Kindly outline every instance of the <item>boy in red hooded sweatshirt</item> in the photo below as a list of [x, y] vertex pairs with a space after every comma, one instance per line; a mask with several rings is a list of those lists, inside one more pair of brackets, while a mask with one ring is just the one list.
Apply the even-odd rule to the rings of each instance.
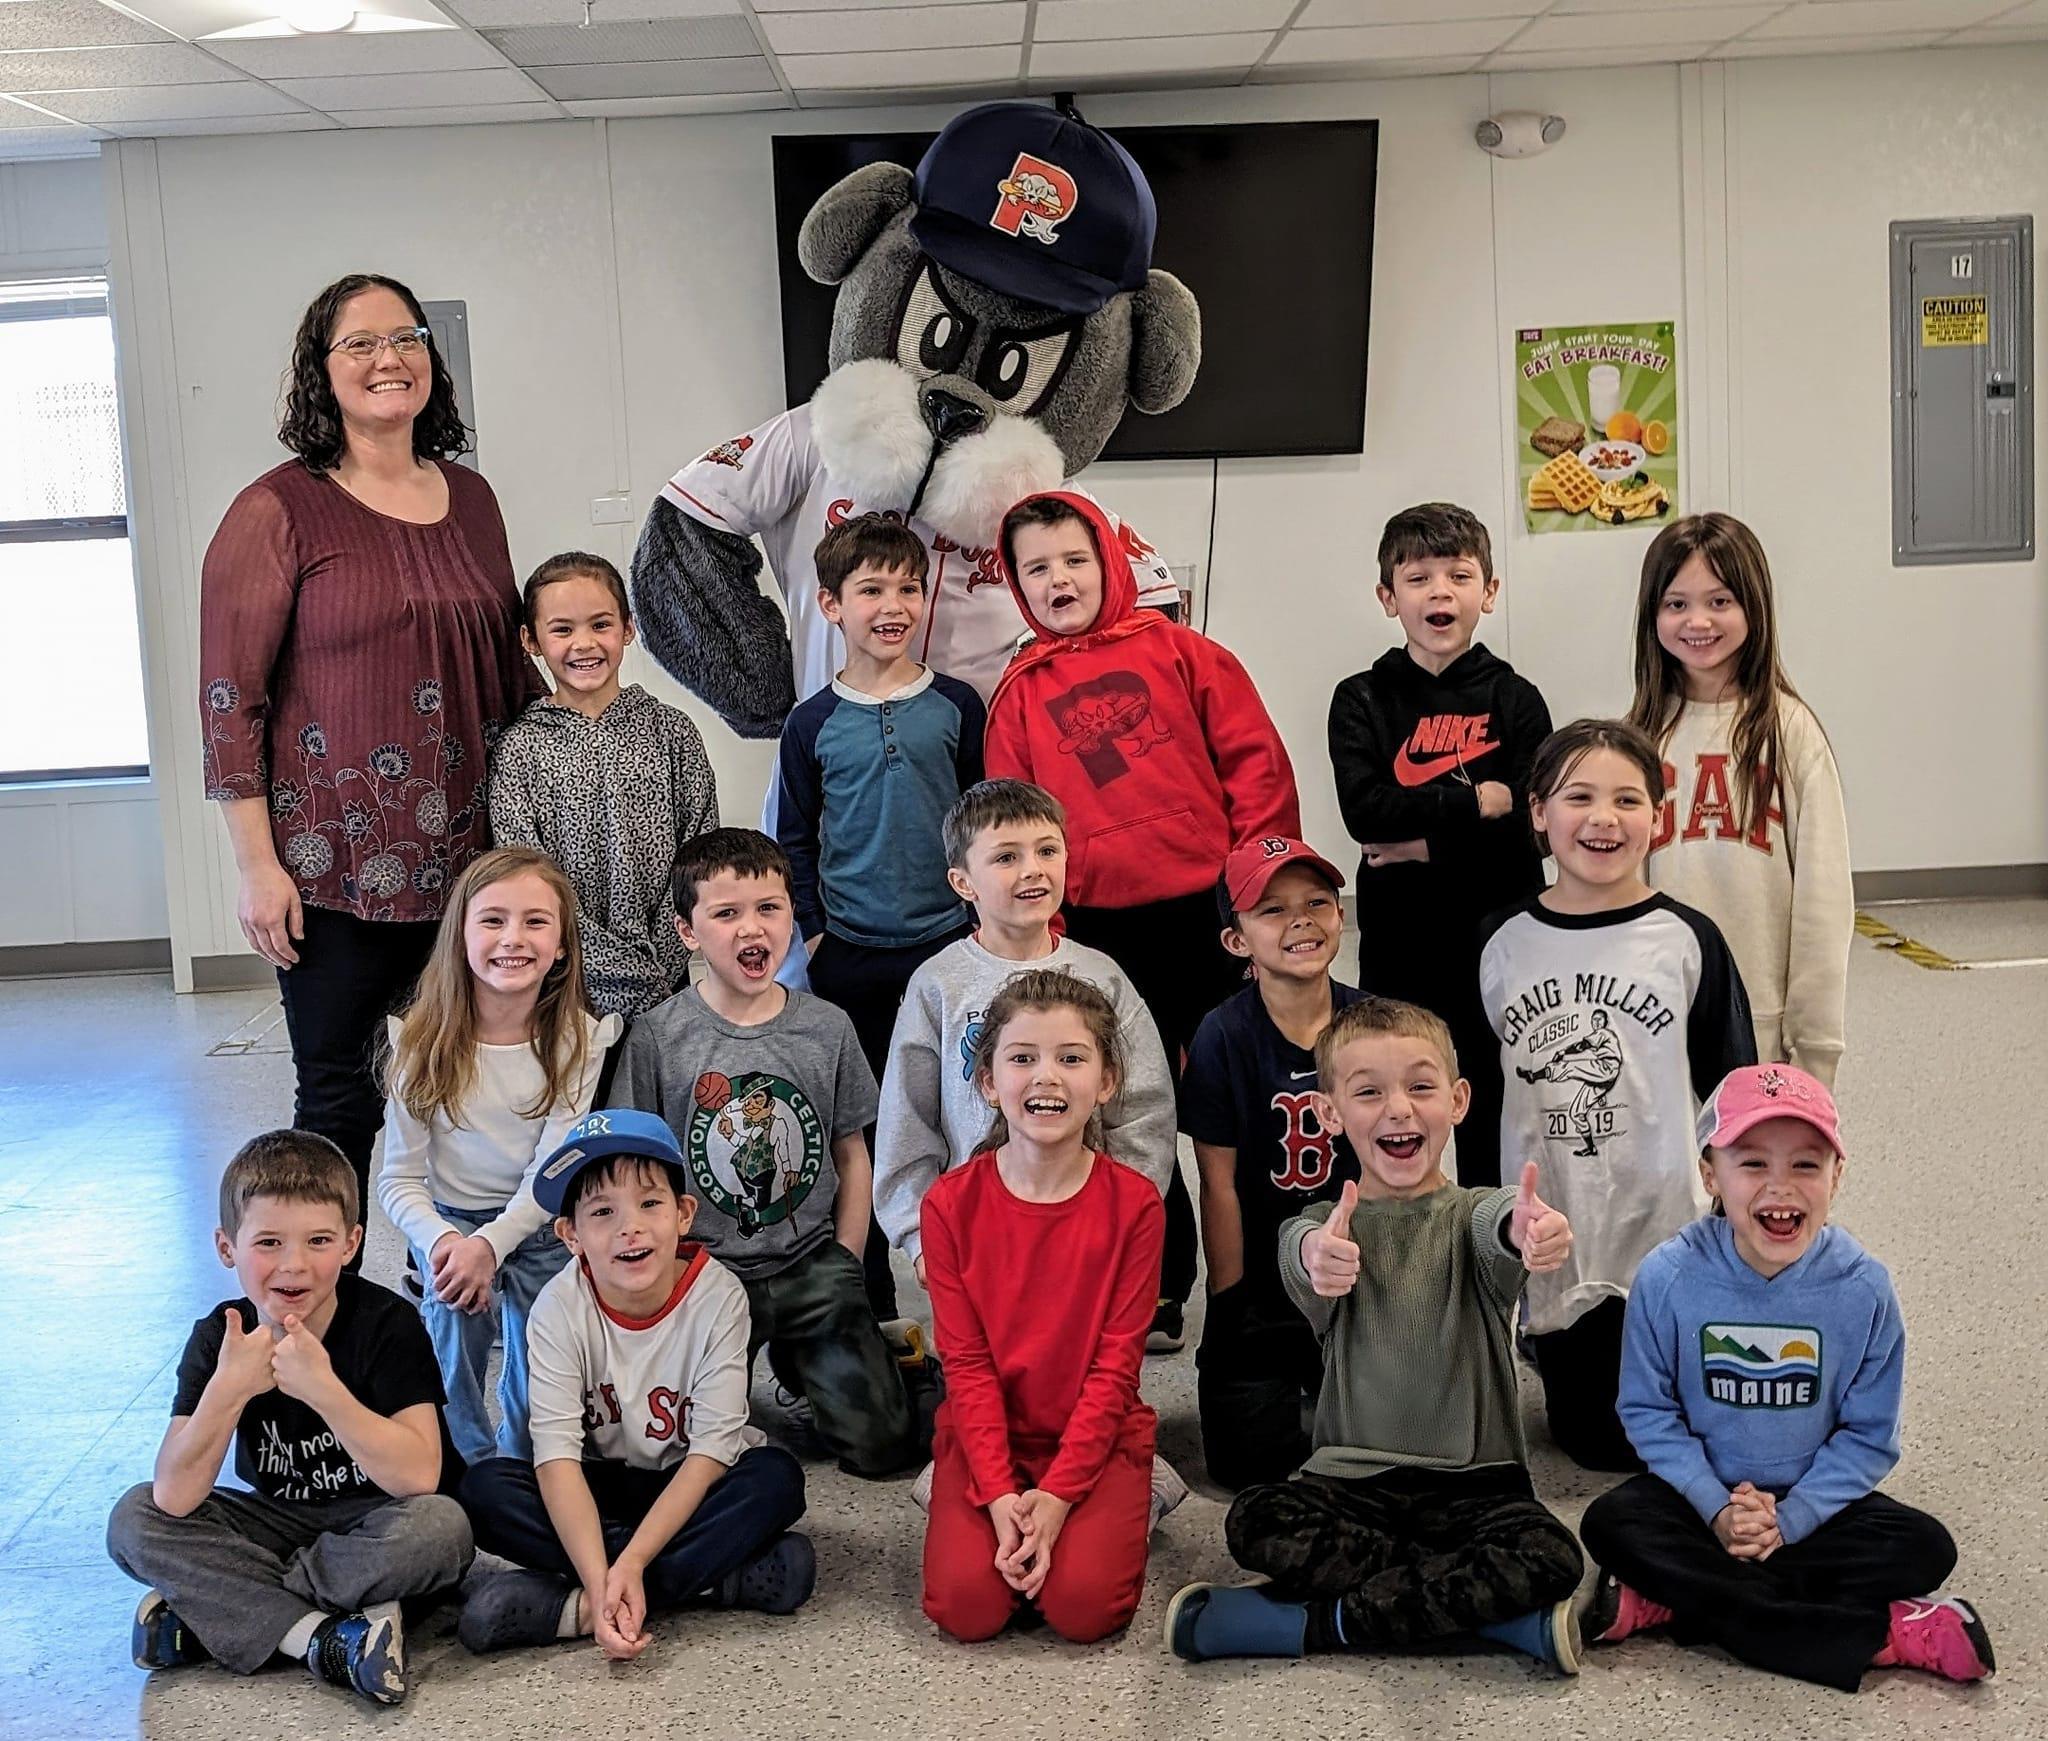
[[[1299, 803], [1289, 756], [1250, 678], [1235, 656], [1202, 635], [1139, 605], [1130, 557], [1102, 508], [1081, 492], [1051, 491], [1020, 500], [1004, 517], [1000, 541], [1007, 579], [1036, 638], [1010, 662], [990, 701], [985, 758], [987, 775], [1031, 780], [1056, 795], [1068, 812], [1067, 934], [1117, 960], [1154, 1017], [1177, 1085], [1184, 1053], [1203, 1017], [1239, 985], [1244, 965], [1223, 951], [1215, 920], [1215, 886], [1230, 850], [1249, 837], [1299, 838]], [[1177, 1167], [1166, 1199], [1167, 1225], [1161, 1294], [1147, 1349], [1172, 1352], [1183, 1344], [1183, 1309], [1196, 1277], [1196, 1229], [1191, 1199]]]

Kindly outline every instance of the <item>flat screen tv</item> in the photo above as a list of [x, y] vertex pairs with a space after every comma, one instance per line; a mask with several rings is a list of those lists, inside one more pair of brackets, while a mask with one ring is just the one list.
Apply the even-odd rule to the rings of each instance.
[[[1118, 128], [1112, 130], [1150, 180], [1159, 217], [1153, 264], [1175, 273], [1194, 291], [1203, 312], [1203, 358], [1195, 387], [1180, 407], [1156, 417], [1129, 412], [1103, 454], [1112, 459], [1235, 457], [1356, 453], [1363, 447], [1378, 125], [1373, 119], [1290, 123]], [[825, 373], [834, 290], [811, 281], [797, 260], [796, 237], [805, 213], [824, 190], [855, 168], [884, 159], [915, 167], [932, 133], [778, 136], [773, 151], [786, 393], [792, 406], [808, 400]]]

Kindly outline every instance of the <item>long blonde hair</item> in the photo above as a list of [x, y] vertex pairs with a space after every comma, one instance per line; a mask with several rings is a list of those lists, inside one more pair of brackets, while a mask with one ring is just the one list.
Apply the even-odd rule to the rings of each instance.
[[531, 1046], [544, 1074], [543, 1090], [531, 1106], [518, 1109], [522, 1118], [544, 1118], [571, 1099], [588, 1066], [590, 1051], [576, 896], [564, 873], [545, 853], [526, 847], [498, 847], [479, 856], [455, 879], [427, 965], [418, 981], [382, 1070], [386, 1088], [413, 1117], [426, 1124], [439, 1115], [457, 1127], [478, 1074], [477, 1011], [464, 937], [467, 908], [488, 886], [521, 874], [535, 874], [554, 892], [560, 914], [563, 955], [546, 972], [532, 1017]]
[[[1123, 1081], [1124, 1061], [1120, 1024], [1113, 1003], [1096, 985], [1062, 968], [1035, 968], [1014, 973], [996, 992], [974, 1038], [974, 1078], [979, 1088], [991, 1081], [1003, 1030], [1018, 1014], [1069, 1008], [1079, 1015], [1096, 1045], [1106, 1079], [1118, 1089]], [[985, 1150], [997, 1149], [1010, 1139], [1006, 1118], [999, 1106], [994, 1107], [990, 1132], [980, 1147]], [[1103, 1148], [1102, 1107], [1091, 1112], [1082, 1140], [1093, 1150]]]
[[1739, 702], [1730, 741], [1738, 828], [1749, 833], [1770, 799], [1770, 783], [1781, 780], [1780, 697], [1803, 703], [1785, 671], [1779, 655], [1773, 583], [1762, 545], [1748, 525], [1725, 513], [1711, 512], [1683, 517], [1664, 528], [1652, 542], [1644, 558], [1637, 601], [1634, 669], [1635, 691], [1628, 719], [1649, 737], [1660, 753], [1668, 746], [1687, 700], [1683, 668], [1658, 640], [1657, 621], [1665, 591], [1689, 559], [1697, 554], [1745, 615], [1748, 634], [1738, 655], [1733, 687]]

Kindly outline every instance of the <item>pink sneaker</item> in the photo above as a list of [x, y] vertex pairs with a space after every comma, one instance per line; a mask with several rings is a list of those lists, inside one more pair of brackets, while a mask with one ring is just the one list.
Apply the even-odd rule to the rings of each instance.
[[1609, 1573], [1602, 1572], [1596, 1583], [1582, 1621], [1584, 1636], [1595, 1642], [1617, 1642], [1639, 1631], [1668, 1625], [1674, 1617], [1671, 1610], [1646, 1598]]
[[1891, 1603], [1888, 1639], [1873, 1661], [1873, 1666], [1899, 1666], [1921, 1670], [1955, 1682], [1975, 1682], [1995, 1673], [1995, 1657], [1988, 1633], [1975, 1609], [1967, 1601], [1947, 1596], [1932, 1596], [1921, 1599]]

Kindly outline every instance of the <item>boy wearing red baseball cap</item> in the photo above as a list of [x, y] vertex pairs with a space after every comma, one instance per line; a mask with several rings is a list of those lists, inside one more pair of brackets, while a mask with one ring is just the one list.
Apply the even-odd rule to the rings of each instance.
[[1700, 1172], [1715, 1209], [1644, 1259], [1627, 1303], [1618, 1414], [1648, 1470], [1593, 1502], [1581, 1526], [1585, 1547], [1603, 1569], [1583, 1629], [1588, 1640], [1611, 1641], [1667, 1624], [1682, 1642], [1714, 1642], [1751, 1665], [1852, 1692], [1868, 1667], [1912, 1667], [1958, 1682], [1986, 1678], [1996, 1666], [1988, 1632], [1973, 1606], [1956, 1598], [1929, 1595], [1955, 1566], [1956, 1546], [1940, 1521], [1876, 1491], [1899, 1457], [1905, 1332], [1889, 1272], [1828, 1216], [1845, 1164], [1838, 1115], [1828, 1088], [1795, 1066], [1771, 1063], [1741, 1067], [1721, 1082], [1699, 1115]]
[[1215, 892], [1223, 947], [1256, 966], [1254, 980], [1209, 1012], [1194, 1035], [1182, 1084], [1179, 1125], [1194, 1143], [1200, 1182], [1200, 1218], [1210, 1291], [1197, 1365], [1198, 1402], [1205, 1457], [1212, 1480], [1231, 1490], [1287, 1478], [1305, 1461], [1312, 1446], [1305, 1422], [1321, 1391], [1323, 1356], [1319, 1341], [1283, 1289], [1277, 1252], [1284, 1223], [1359, 1176], [1357, 1163], [1340, 1128], [1326, 1127], [1316, 1112], [1315, 1044], [1337, 1011], [1360, 999], [1361, 992], [1331, 978], [1343, 926], [1338, 894], [1346, 880], [1335, 865], [1295, 838], [1266, 834], [1246, 840], [1230, 853]]

